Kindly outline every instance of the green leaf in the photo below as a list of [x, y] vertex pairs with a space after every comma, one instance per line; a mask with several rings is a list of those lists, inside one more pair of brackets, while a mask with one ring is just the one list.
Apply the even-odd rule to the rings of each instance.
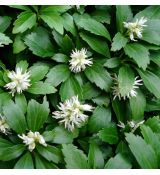
[[28, 29], [30, 29], [34, 26], [36, 25], [36, 14], [32, 12], [28, 11], [27, 11], [20, 13], [20, 15], [18, 15], [17, 19], [14, 23], [13, 25], [14, 25], [13, 29], [12, 33], [13, 31], [13, 34], [19, 33], [23, 33], [24, 32]]
[[70, 9], [72, 7], [68, 5], [45, 5], [44, 7], [43, 5], [40, 11], [41, 13], [48, 12], [63, 13]]
[[9, 5], [9, 7], [18, 9], [27, 11], [31, 11], [31, 9], [26, 5]]
[[94, 64], [90, 67], [86, 68], [84, 72], [85, 72], [85, 74], [90, 81], [95, 83], [96, 85], [102, 89], [103, 89], [107, 92], [108, 92], [111, 86], [112, 82], [112, 80], [109, 74], [101, 65], [97, 64]]
[[125, 155], [121, 153], [119, 153], [114, 157], [109, 159], [105, 166], [105, 169], [130, 169], [132, 166], [131, 162], [127, 159]]
[[62, 147], [63, 147], [62, 150], [64, 157], [65, 162], [66, 164], [66, 168], [69, 169], [85, 169], [89, 168], [88, 166], [87, 159], [86, 155], [83, 153], [84, 152], [80, 150], [75, 146], [71, 144], [63, 144]]
[[131, 9], [132, 8], [128, 5], [117, 5], [116, 8], [116, 21], [117, 27], [119, 32], [123, 33], [124, 31], [123, 22], [128, 22], [132, 20], [133, 16]]
[[16, 64], [16, 68], [21, 68], [24, 72], [27, 71], [29, 65], [27, 61], [26, 60], [22, 60], [20, 61]]
[[43, 125], [47, 119], [49, 114], [49, 104], [46, 100], [45, 97], [44, 100], [42, 104], [39, 103], [34, 100], [33, 99], [29, 101], [27, 109], [27, 121], [29, 129], [33, 131], [37, 131], [41, 128], [42, 128]]
[[11, 17], [7, 16], [0, 16], [0, 32], [2, 32], [3, 33], [9, 26], [11, 22]]
[[120, 59], [116, 57], [112, 57], [114, 58], [107, 59], [106, 63], [104, 65], [105, 67], [110, 68], [115, 68], [119, 66], [120, 64]]
[[3, 110], [2, 107], [6, 104], [8, 104], [12, 97], [11, 96], [9, 93], [4, 93], [6, 92], [0, 94], [0, 110], [2, 111]]
[[39, 81], [40, 82], [36, 82], [31, 85], [28, 89], [27, 92], [29, 92], [33, 94], [43, 94], [43, 95], [47, 94], [51, 94], [56, 92], [57, 90], [50, 84], [45, 82]]
[[159, 116], [155, 116], [153, 117], [148, 119], [145, 123], [145, 125], [149, 126], [153, 131], [153, 132], [158, 133], [160, 133], [160, 120]]
[[73, 47], [74, 49], [74, 44], [71, 38], [66, 34], [63, 38], [62, 41], [61, 45], [60, 45], [62, 49], [62, 52], [66, 54], [67, 55], [69, 55], [72, 51]]
[[147, 66], [150, 62], [148, 49], [140, 44], [136, 43], [132, 43], [134, 44], [127, 44], [124, 48], [124, 50], [126, 54], [127, 55], [131, 58], [133, 58], [133, 59], [138, 65], [138, 66], [144, 70], [146, 70]]
[[112, 106], [115, 113], [118, 121], [126, 122], [124, 121], [128, 120], [126, 118], [126, 114], [123, 112], [126, 111], [126, 106], [125, 102], [121, 100], [121, 101], [118, 99], [116, 99], [112, 101]]
[[117, 51], [125, 47], [128, 41], [128, 39], [124, 37], [121, 33], [118, 32], [114, 37], [113, 40], [112, 44], [111, 51]]
[[80, 35], [83, 40], [87, 42], [87, 43], [92, 49], [98, 53], [99, 53], [107, 57], [110, 57], [110, 54], [107, 42], [95, 36], [86, 34], [84, 32], [82, 33], [81, 31]]
[[36, 169], [57, 169], [58, 167], [51, 162], [49, 162], [36, 154], [35, 159]]
[[150, 20], [146, 22], [147, 26], [144, 30], [142, 40], [147, 41], [149, 43], [153, 44], [160, 45], [160, 31], [158, 29], [160, 26], [160, 20], [158, 19], [154, 19], [156, 20]]
[[2, 33], [0, 33], [0, 47], [4, 47], [4, 45], [10, 45], [8, 44], [12, 43], [12, 41], [9, 37]]
[[152, 145], [147, 144], [140, 136], [135, 136], [134, 134], [130, 133], [128, 134], [126, 134], [126, 139], [129, 144], [129, 146], [131, 150], [137, 161], [141, 167], [141, 168], [145, 168], [150, 169], [158, 168], [157, 157], [155, 152], [151, 146]]
[[153, 6], [149, 6], [147, 7], [143, 10], [136, 14], [134, 18], [136, 18], [140, 19], [140, 18], [145, 16], [147, 19], [159, 19], [160, 14], [160, 10], [159, 6], [151, 5]]
[[135, 120], [142, 120], [144, 117], [144, 113], [146, 106], [146, 99], [143, 93], [139, 90], [137, 96], [129, 99], [131, 110], [132, 114], [132, 118]]
[[158, 98], [160, 98], [160, 93], [159, 89], [160, 85], [160, 78], [156, 75], [153, 73], [149, 71], [145, 71], [145, 72], [138, 69], [137, 69], [141, 77], [146, 88]]
[[100, 138], [101, 139], [103, 139], [101, 140], [110, 144], [116, 144], [118, 141], [119, 140], [118, 135], [117, 129], [116, 125], [115, 125], [112, 123], [108, 124], [107, 124], [105, 128], [104, 127], [101, 131], [100, 130], [98, 134]]
[[61, 82], [65, 82], [69, 77], [70, 75], [70, 71], [68, 65], [60, 64], [55, 66], [51, 69], [50, 70], [46, 77], [47, 77], [46, 82], [49, 83], [55, 87], [59, 85]]
[[130, 92], [133, 88], [133, 86], [135, 79], [133, 70], [129, 67], [125, 66], [123, 68], [122, 66], [119, 70], [118, 78], [119, 88], [120, 94], [125, 97], [125, 95], [126, 97], [129, 92], [130, 94]]
[[77, 33], [73, 19], [73, 17], [68, 13], [64, 13], [62, 16], [63, 26], [65, 29], [65, 30], [70, 32], [75, 36], [76, 36], [76, 32]]
[[154, 51], [156, 52], [152, 52], [150, 55], [150, 59], [160, 67], [160, 55], [159, 51]]
[[70, 58], [65, 55], [61, 53], [57, 53], [59, 54], [55, 54], [51, 59], [55, 61], [61, 63], [63, 63], [66, 62], [64, 63], [68, 62], [69, 59]]
[[34, 166], [31, 154], [28, 152], [22, 156], [15, 165], [14, 168], [15, 169], [34, 169]]
[[141, 130], [141, 131], [145, 141], [146, 141], [146, 143], [151, 145], [154, 149], [156, 153], [158, 158], [158, 162], [160, 163], [160, 154], [159, 143], [160, 145], [159, 135], [153, 132], [151, 128], [147, 126], [143, 125], [140, 126]]
[[51, 131], [45, 131], [43, 134], [44, 139], [45, 137], [45, 141], [54, 143], [58, 144], [71, 143], [73, 142], [73, 138], [77, 137], [78, 132], [77, 131], [79, 130], [73, 131], [75, 132], [70, 132], [67, 130], [62, 126], [58, 126], [56, 127]]
[[31, 82], [37, 82], [43, 79], [47, 73], [49, 69], [50, 68], [46, 65], [34, 65], [29, 68], [30, 73], [31, 77], [30, 75]]
[[17, 145], [7, 146], [2, 149], [1, 147], [0, 154], [0, 160], [5, 161], [7, 161], [18, 158], [24, 151], [25, 149], [24, 145], [19, 144]]
[[59, 149], [53, 146], [47, 145], [47, 147], [41, 146], [42, 145], [37, 145], [36, 150], [37, 148], [38, 153], [47, 160], [50, 161], [54, 162], [55, 163], [59, 163], [61, 161], [62, 157], [61, 153]]
[[6, 118], [8, 124], [15, 132], [20, 133], [18, 134], [24, 133], [27, 128], [25, 117], [23, 111], [18, 104], [13, 103], [13, 101], [8, 102], [10, 103], [5, 104], [3, 108], [3, 112]]
[[46, 58], [44, 57], [49, 57], [53, 56], [54, 52], [54, 48], [50, 40], [48, 32], [43, 28], [42, 27], [38, 27], [35, 31], [25, 37], [25, 43], [33, 53], [34, 54], [41, 57]]
[[92, 99], [98, 96], [100, 93], [99, 89], [89, 82], [87, 82], [83, 87], [83, 98], [84, 100], [89, 99], [87, 100]]
[[52, 29], [54, 28], [56, 31], [63, 35], [64, 30], [63, 29], [63, 20], [61, 16], [57, 13], [45, 10], [46, 11], [43, 11], [40, 15], [40, 19], [41, 17], [43, 21], [48, 24], [48, 26]]
[[20, 35], [16, 35], [15, 40], [14, 38], [13, 49], [13, 53], [16, 54], [17, 54], [23, 51], [26, 47], [26, 46], [23, 41], [22, 39], [24, 38]]
[[24, 113], [26, 113], [27, 109], [27, 101], [24, 95], [22, 94], [16, 94], [15, 98], [15, 102], [20, 108], [23, 112]]
[[88, 125], [89, 132], [94, 133], [98, 132], [100, 130], [106, 126], [107, 124], [111, 122], [111, 112], [109, 108], [102, 107], [98, 106], [94, 111], [92, 116], [91, 116], [89, 120]]
[[79, 83], [75, 78], [74, 76], [70, 76], [65, 82], [61, 84], [60, 90], [59, 93], [61, 97], [61, 101], [65, 101], [67, 99], [72, 98], [70, 97], [74, 96], [78, 95], [79, 99], [82, 99], [82, 89]]
[[106, 38], [110, 41], [111, 40], [110, 35], [108, 31], [105, 27], [104, 25], [92, 18], [88, 15], [84, 14], [86, 15], [81, 15], [81, 16], [76, 14], [73, 16], [77, 26], [78, 26], [85, 29], [86, 30], [94, 34], [105, 37]]
[[104, 96], [103, 94], [91, 100], [94, 102], [94, 103], [100, 106], [108, 107], [110, 102], [110, 100], [108, 96]]
[[102, 169], [104, 166], [104, 160], [102, 152], [96, 144], [90, 144], [88, 158], [88, 163], [90, 167], [91, 168], [97, 169], [96, 168]]

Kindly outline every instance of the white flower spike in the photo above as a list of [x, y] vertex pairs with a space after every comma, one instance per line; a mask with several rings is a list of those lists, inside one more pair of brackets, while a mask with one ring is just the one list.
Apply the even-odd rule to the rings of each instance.
[[141, 125], [145, 122], [144, 120], [137, 123], [136, 122], [132, 120], [133, 121], [129, 121], [127, 122], [130, 127], [132, 130], [131, 131], [132, 133]]
[[78, 49], [72, 50], [72, 52], [70, 56], [72, 58], [69, 62], [70, 66], [70, 70], [75, 73], [81, 72], [81, 71], [85, 70], [86, 66], [91, 66], [93, 64], [92, 59], [92, 58], [87, 59], [87, 57], [88, 57], [86, 53], [87, 53], [87, 50], [84, 48], [80, 49], [82, 50], [76, 50]]
[[118, 80], [118, 77], [115, 75], [114, 79], [113, 77], [114, 82], [114, 86], [112, 87], [113, 91], [113, 96], [114, 94], [113, 100], [117, 98], [115, 97], [118, 97], [120, 101], [122, 99], [126, 100], [126, 98], [129, 98], [136, 97], [137, 93], [136, 89], [139, 88], [140, 85], [144, 85], [142, 84], [142, 80], [140, 78], [138, 81], [138, 77], [139, 76], [135, 77], [135, 80], [132, 87], [128, 93], [124, 95], [124, 94], [122, 95], [120, 91]]
[[82, 113], [85, 111], [91, 111], [95, 108], [90, 105], [86, 104], [82, 105], [82, 103], [81, 105], [78, 99], [78, 96], [73, 96], [71, 99], [67, 100], [63, 103], [60, 103], [60, 106], [57, 107], [61, 110], [53, 112], [53, 118], [60, 119], [62, 120], [58, 122], [60, 123], [64, 123], [66, 129], [70, 130], [68, 131], [73, 131], [75, 127], [81, 127], [81, 124], [87, 120], [88, 118], [88, 116]]
[[5, 117], [0, 114], [0, 132], [6, 135], [9, 134], [10, 128], [6, 121]]
[[138, 20], [137, 18], [136, 21], [137, 22], [123, 22], [124, 26], [124, 27], [128, 29], [128, 31], [127, 31], [130, 37], [130, 40], [134, 41], [138, 41], [135, 39], [135, 37], [140, 38], [142, 38], [142, 35], [144, 27], [148, 26], [144, 24], [147, 22], [147, 18], [142, 17]]
[[21, 91], [27, 90], [30, 85], [31, 87], [30, 80], [30, 73], [28, 72], [24, 72], [24, 74], [21, 68], [16, 68], [16, 69], [15, 73], [14, 71], [12, 71], [8, 73], [8, 76], [11, 80], [12, 81], [4, 86], [7, 90], [8, 89], [12, 91], [10, 92], [12, 95], [13, 97], [16, 92], [20, 94], [21, 93], [23, 92]]
[[17, 136], [22, 139], [24, 144], [28, 146], [29, 151], [31, 152], [35, 149], [36, 145], [36, 143], [38, 143], [46, 147], [47, 145], [45, 142], [45, 141], [42, 135], [41, 136], [39, 132], [35, 132], [29, 131], [27, 135], [23, 134], [21, 135], [23, 136], [19, 135]]

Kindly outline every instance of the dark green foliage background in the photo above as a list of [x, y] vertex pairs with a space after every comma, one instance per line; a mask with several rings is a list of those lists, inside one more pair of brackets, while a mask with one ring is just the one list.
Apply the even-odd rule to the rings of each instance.
[[[80, 8], [73, 6], [32, 6], [0, 6], [0, 43], [2, 38], [6, 40], [4, 47], [0, 47], [0, 113], [4, 114], [8, 123], [12, 130], [12, 134], [6, 135], [0, 133], [0, 168], [52, 168], [77, 168], [82, 169], [107, 168], [111, 169], [126, 168], [160, 168], [160, 119], [159, 119], [160, 107], [160, 6], [80, 6]], [[81, 102], [89, 104], [95, 107], [93, 113], [88, 113], [89, 119], [83, 127], [75, 130], [73, 133], [66, 130], [63, 125], [60, 126], [56, 120], [51, 117], [53, 111], [58, 110], [57, 105], [77, 94]], [[32, 74], [31, 78], [32, 86], [23, 94], [12, 97], [4, 87], [8, 80], [6, 76], [7, 70], [15, 70], [15, 67], [20, 65], [25, 71], [28, 67]], [[137, 97], [124, 100], [117, 98], [113, 101], [112, 87], [114, 82], [112, 78], [115, 73], [122, 81], [120, 85], [127, 94], [127, 88], [133, 85], [134, 77], [139, 76], [143, 81], [143, 86], [140, 86]], [[88, 53], [93, 59], [93, 65], [87, 68], [82, 72], [76, 74], [70, 71], [69, 66], [70, 54], [75, 49], [87, 48]], [[129, 22], [144, 16], [148, 19], [147, 26], [144, 31], [142, 39], [135, 42], [130, 41], [122, 22]], [[30, 131], [38, 131], [43, 135], [48, 145], [46, 148], [38, 144], [31, 154], [27, 148], [16, 135]], [[133, 133], [126, 122], [132, 120], [138, 122], [145, 120], [144, 124], [142, 125]], [[124, 130], [116, 125], [121, 121], [125, 123], [126, 127]]]

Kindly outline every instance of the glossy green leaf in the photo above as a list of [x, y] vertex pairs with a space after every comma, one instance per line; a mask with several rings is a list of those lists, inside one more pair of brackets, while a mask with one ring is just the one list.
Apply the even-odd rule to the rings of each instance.
[[50, 11], [46, 11], [45, 9], [45, 12], [43, 11], [40, 16], [44, 22], [48, 24], [49, 27], [53, 29], [53, 28], [58, 32], [61, 34], [63, 34], [64, 30], [63, 29], [63, 21], [62, 17], [58, 14]]
[[122, 66], [119, 70], [118, 79], [119, 87], [119, 91], [122, 97], [123, 95], [124, 97], [128, 95], [133, 88], [133, 86], [135, 79], [133, 70], [129, 67], [125, 66], [123, 68]]
[[61, 84], [60, 90], [59, 93], [61, 97], [62, 102], [63, 101], [72, 97], [73, 96], [79, 95], [78, 96], [80, 100], [82, 97], [82, 89], [79, 83], [74, 77], [75, 76], [70, 76], [65, 82]]
[[117, 51], [125, 47], [128, 41], [128, 39], [124, 37], [121, 33], [118, 32], [114, 37], [113, 40], [112, 44], [111, 51]]
[[46, 77], [47, 77], [46, 82], [47, 82], [54, 86], [54, 87], [58, 86], [61, 82], [65, 82], [69, 77], [70, 75], [70, 71], [68, 65], [66, 65], [60, 64], [55, 66], [51, 69], [50, 70]]
[[105, 37], [106, 38], [110, 41], [111, 40], [110, 35], [108, 31], [104, 26], [103, 24], [99, 22], [87, 15], [82, 15], [80, 16], [76, 14], [74, 15], [74, 19], [76, 23], [79, 27], [83, 28], [88, 31], [94, 34]]
[[0, 33], [0, 47], [4, 47], [4, 45], [10, 45], [8, 44], [12, 43], [12, 41], [9, 37], [2, 33]]
[[63, 144], [62, 153], [63, 151], [64, 159], [66, 164], [66, 168], [68, 169], [72, 168], [73, 169], [85, 169], [89, 168], [87, 161], [87, 158], [85, 154], [75, 146], [71, 144]]
[[34, 65], [30, 67], [29, 70], [31, 77], [30, 75], [31, 82], [37, 82], [43, 79], [47, 73], [49, 69], [50, 68], [46, 65]]
[[155, 74], [149, 71], [145, 71], [145, 72], [138, 69], [138, 71], [141, 77], [146, 88], [158, 98], [160, 98], [160, 93], [159, 89], [160, 85], [160, 78]]
[[55, 93], [57, 90], [49, 83], [44, 82], [40, 81], [38, 82], [32, 83], [32, 85], [28, 88], [27, 92], [29, 92], [33, 94], [43, 94], [43, 95]]
[[94, 64], [90, 67], [86, 68], [84, 72], [85, 72], [85, 74], [90, 81], [95, 83], [96, 85], [102, 89], [103, 89], [107, 92], [108, 92], [111, 86], [112, 82], [111, 78], [109, 74], [101, 65], [97, 64]]
[[157, 156], [154, 150], [151, 145], [147, 144], [140, 136], [136, 136], [131, 133], [127, 134], [126, 135], [126, 139], [129, 144], [129, 146], [131, 150], [137, 161], [141, 167], [141, 168], [145, 168], [150, 169], [158, 168]]
[[39, 154], [46, 159], [46, 160], [51, 161], [55, 163], [58, 163], [62, 158], [62, 157], [61, 153], [59, 149], [53, 146], [47, 145], [47, 147], [45, 147], [40, 145], [39, 144], [36, 148]]
[[130, 169], [132, 166], [131, 162], [126, 158], [126, 156], [121, 153], [119, 153], [114, 157], [109, 159], [105, 166], [105, 169]]
[[84, 33], [80, 33], [81, 38], [88, 43], [88, 44], [92, 49], [98, 53], [99, 53], [107, 57], [110, 57], [110, 54], [107, 42], [95, 36], [86, 34], [83, 32]]
[[115, 126], [113, 123], [110, 123], [106, 125], [106, 127], [101, 130], [100, 130], [98, 134], [101, 140], [110, 144], [116, 144], [118, 141], [119, 140], [118, 135], [116, 124]]
[[27, 109], [27, 122], [29, 129], [33, 131], [37, 131], [41, 128], [42, 128], [43, 125], [47, 119], [50, 110], [49, 109], [49, 105], [45, 98], [42, 104], [41, 104], [36, 101], [32, 99], [32, 100], [29, 101]]
[[32, 12], [28, 11], [27, 11], [20, 13], [20, 15], [18, 15], [17, 19], [14, 23], [13, 25], [14, 25], [13, 29], [12, 33], [13, 31], [13, 34], [19, 33], [23, 33], [24, 32], [28, 29], [31, 29], [35, 24], [36, 26], [36, 14]]
[[34, 166], [31, 154], [28, 152], [20, 158], [16, 164], [15, 163], [14, 169], [33, 169], [34, 167]]
[[3, 112], [6, 118], [8, 125], [16, 132], [20, 134], [23, 133], [25, 133], [25, 131], [27, 128], [25, 117], [23, 111], [18, 104], [16, 104], [12, 101], [8, 102], [10, 103], [5, 104], [3, 108]]
[[130, 98], [130, 104], [132, 115], [133, 120], [139, 120], [143, 119], [144, 115], [144, 113], [146, 106], [146, 99], [144, 95], [141, 91], [138, 91], [138, 93], [136, 97]]
[[11, 17], [7, 16], [0, 16], [0, 32], [2, 32], [3, 33], [9, 26], [11, 22]]
[[117, 27], [119, 32], [123, 33], [125, 29], [124, 30], [123, 23], [124, 22], [130, 22], [132, 19], [133, 15], [131, 9], [131, 7], [127, 5], [117, 5], [116, 8], [116, 21]]
[[144, 70], [146, 70], [147, 67], [150, 62], [148, 49], [140, 44], [136, 43], [132, 43], [134, 44], [127, 44], [124, 48], [124, 50], [126, 54], [127, 55], [131, 58], [133, 58], [133, 59], [137, 64], [138, 66]]
[[111, 112], [109, 108], [101, 107], [98, 106], [93, 112], [93, 114], [90, 118], [88, 124], [89, 132], [94, 133], [98, 132], [100, 130], [105, 127], [106, 127], [107, 124], [111, 122]]
[[25, 37], [25, 43], [33, 53], [34, 54], [41, 57], [45, 58], [46, 57], [50, 57], [54, 55], [54, 48], [50, 40], [48, 32], [44, 28], [40, 27], [38, 28], [33, 32]]
[[88, 157], [88, 161], [90, 168], [95, 168], [102, 169], [104, 166], [104, 160], [102, 152], [96, 144], [90, 144]]

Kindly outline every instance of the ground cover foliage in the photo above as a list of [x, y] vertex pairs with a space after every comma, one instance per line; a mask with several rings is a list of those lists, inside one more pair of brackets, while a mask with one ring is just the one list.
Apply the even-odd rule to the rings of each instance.
[[160, 108], [160, 13], [160, 6], [55, 6], [0, 6], [0, 168], [18, 168], [27, 169], [37, 168], [52, 169], [59, 168], [100, 169], [160, 168], [160, 120], [159, 116]]

